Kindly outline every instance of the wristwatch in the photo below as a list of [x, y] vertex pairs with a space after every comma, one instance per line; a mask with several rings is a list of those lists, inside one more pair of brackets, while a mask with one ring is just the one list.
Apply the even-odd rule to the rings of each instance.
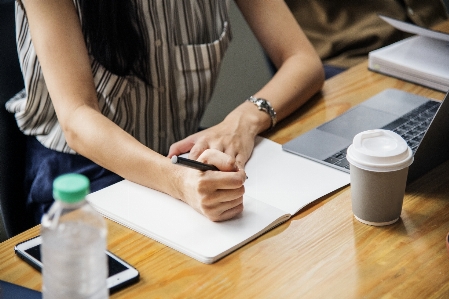
[[252, 103], [256, 105], [258, 109], [265, 112], [270, 116], [271, 120], [271, 127], [268, 129], [271, 129], [275, 127], [277, 120], [276, 113], [269, 102], [266, 100], [262, 98], [257, 98], [253, 96], [250, 96], [247, 100]]

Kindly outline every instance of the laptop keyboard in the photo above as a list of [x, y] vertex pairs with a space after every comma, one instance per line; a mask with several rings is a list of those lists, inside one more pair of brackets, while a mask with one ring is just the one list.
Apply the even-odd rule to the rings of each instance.
[[[438, 109], [441, 104], [441, 102], [429, 101], [413, 110], [407, 114], [385, 126], [381, 129], [390, 130], [395, 132], [405, 140], [410, 147], [414, 154], [425, 133]], [[326, 162], [345, 169], [349, 169], [349, 163], [346, 158], [347, 147], [324, 160]]]

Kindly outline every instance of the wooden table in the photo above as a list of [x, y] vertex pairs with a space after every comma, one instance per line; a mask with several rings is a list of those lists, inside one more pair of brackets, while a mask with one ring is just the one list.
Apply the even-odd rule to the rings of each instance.
[[[354, 218], [351, 210], [350, 187], [346, 187], [320, 199], [309, 205], [288, 221], [234, 252], [212, 265], [206, 265], [108, 220], [108, 249], [136, 267], [141, 273], [140, 282], [115, 294], [110, 298], [382, 298], [449, 298], [449, 256], [445, 246], [445, 238], [449, 230], [449, 162], [446, 162], [407, 187], [401, 218], [397, 223], [384, 227], [374, 227], [362, 224]], [[321, 93], [293, 115], [279, 124], [277, 130], [265, 136], [277, 142], [283, 143], [342, 113], [351, 107], [387, 88], [396, 88], [440, 100], [444, 97], [442, 93], [368, 71], [365, 62], [327, 81]], [[41, 288], [41, 275], [15, 255], [13, 248], [16, 243], [39, 234], [38, 226], [0, 244], [0, 279], [38, 290]]]

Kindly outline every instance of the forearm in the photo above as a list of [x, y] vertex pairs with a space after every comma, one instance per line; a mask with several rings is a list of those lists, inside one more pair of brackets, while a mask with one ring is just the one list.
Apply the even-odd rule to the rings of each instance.
[[[305, 55], [298, 55], [290, 58], [286, 61], [269, 82], [253, 95], [257, 98], [263, 98], [269, 101], [276, 113], [277, 122], [281, 120], [300, 107], [322, 88], [324, 77], [322, 65], [320, 59], [311, 59]], [[257, 135], [271, 127], [271, 117], [265, 112], [258, 110], [254, 104], [242, 99], [243, 103], [236, 108], [227, 116], [225, 120], [234, 123], [238, 118], [243, 128], [248, 128]]]
[[64, 131], [68, 144], [72, 148], [78, 153], [88, 158], [99, 165], [108, 169], [131, 181], [163, 192], [169, 194], [174, 197], [180, 198], [176, 184], [179, 180], [179, 168], [172, 164], [169, 159], [155, 152], [139, 142], [133, 137], [97, 111], [87, 106], [79, 106], [71, 115], [69, 119], [65, 122]]
[[[292, 15], [288, 8], [282, 0], [253, 0], [249, 1], [235, 0], [260, 43], [275, 65], [278, 70], [274, 77], [253, 96], [267, 99], [276, 112], [277, 120], [281, 120], [298, 108], [320, 90], [324, 82], [324, 72], [320, 58]], [[247, 117], [258, 115], [264, 124], [259, 127], [258, 133], [270, 128], [270, 117], [260, 111], [251, 103], [245, 102], [234, 111], [240, 113], [244, 110]]]
[[[128, 134], [104, 117], [99, 116], [97, 112], [87, 107], [88, 111], [81, 108], [75, 112], [69, 126], [71, 128], [67, 134], [70, 138], [70, 144], [74, 144], [78, 151], [95, 162], [131, 181], [160, 191], [185, 202], [193, 208], [213, 221], [221, 221], [229, 219], [240, 213], [243, 209], [243, 199], [245, 175], [243, 171], [235, 168], [235, 160], [220, 152], [206, 151], [199, 157], [202, 162], [215, 165], [220, 171], [201, 171], [181, 166], [176, 164], [172, 164], [170, 159], [155, 152], [140, 143]], [[81, 120], [82, 126], [77, 125]]]
[[278, 121], [284, 118], [301, 106], [322, 88], [324, 81], [324, 74], [322, 64], [318, 57], [311, 56], [300, 53], [286, 60], [273, 77], [262, 89], [255, 93], [255, 97], [260, 97], [269, 100], [276, 112]]
[[[58, 0], [36, 1], [23, 0], [26, 10], [34, 45], [57, 116], [69, 146], [81, 155], [131, 181], [166, 192], [175, 197], [180, 197], [172, 183], [177, 181], [175, 177], [177, 173], [168, 159], [147, 148], [99, 112], [98, 101], [87, 49], [75, 7], [71, 0]], [[168, 180], [163, 179], [162, 173], [167, 173]]]

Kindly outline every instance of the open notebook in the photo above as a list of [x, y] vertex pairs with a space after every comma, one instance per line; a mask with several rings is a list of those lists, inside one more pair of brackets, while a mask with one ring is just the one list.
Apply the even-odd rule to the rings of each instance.
[[87, 200], [106, 217], [204, 263], [212, 263], [254, 239], [288, 219], [309, 203], [331, 192], [349, 184], [349, 174], [340, 171], [283, 151], [281, 145], [264, 138], [258, 137], [254, 151], [245, 169], [248, 177], [245, 183], [244, 210], [238, 217], [224, 222], [212, 222], [183, 202], [162, 193], [125, 180], [106, 188], [88, 195]]

